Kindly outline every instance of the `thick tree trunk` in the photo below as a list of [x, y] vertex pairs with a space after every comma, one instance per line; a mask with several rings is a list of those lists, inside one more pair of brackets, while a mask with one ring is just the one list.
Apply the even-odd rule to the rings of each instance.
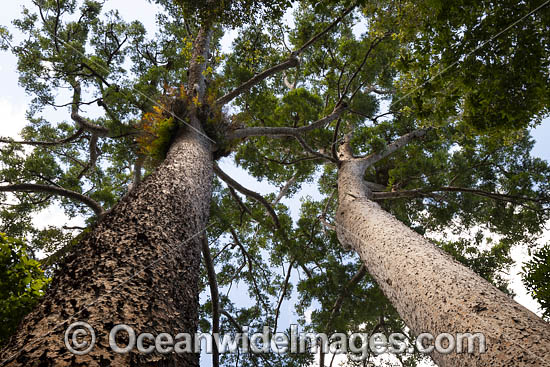
[[487, 352], [483, 354], [432, 353], [433, 360], [440, 366], [550, 366], [550, 325], [522, 306], [518, 304], [486, 281], [382, 209], [378, 204], [369, 200], [369, 192], [363, 180], [363, 168], [351, 160], [342, 164], [339, 173], [339, 205], [336, 218], [339, 241], [356, 250], [371, 274], [414, 334], [427, 332], [436, 336], [442, 333], [482, 333], [486, 336]]
[[[198, 354], [184, 354], [141, 354], [134, 350], [127, 354], [115, 354], [109, 346], [109, 332], [115, 324], [128, 324], [137, 334], [149, 332], [155, 335], [165, 332], [171, 334], [196, 332], [198, 317], [198, 280], [202, 237], [208, 218], [213, 170], [209, 143], [195, 132], [188, 132], [179, 137], [172, 146], [166, 159], [158, 169], [110, 211], [76, 247], [63, 264], [46, 296], [40, 304], [22, 323], [7, 347], [2, 351], [0, 365], [15, 366], [66, 366], [70, 365], [103, 366], [198, 366]], [[64, 345], [64, 334], [67, 326], [76, 321], [88, 322], [95, 330], [98, 339], [92, 351], [88, 355], [74, 356]], [[117, 341], [122, 348], [126, 345], [123, 338]]]

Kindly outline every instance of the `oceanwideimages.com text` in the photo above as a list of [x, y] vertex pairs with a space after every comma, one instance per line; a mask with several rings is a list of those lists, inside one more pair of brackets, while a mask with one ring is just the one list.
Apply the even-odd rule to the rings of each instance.
[[[415, 349], [422, 353], [431, 353], [435, 351], [442, 354], [457, 353], [484, 353], [486, 349], [485, 336], [481, 333], [443, 333], [436, 336], [426, 333], [419, 334], [412, 343], [403, 333], [393, 333], [388, 335], [381, 333], [336, 333], [328, 335], [322, 333], [300, 332], [298, 325], [291, 325], [289, 331], [273, 333], [269, 327], [264, 326], [261, 333], [251, 333], [249, 327], [244, 326], [241, 333], [223, 335], [203, 333], [179, 333], [175, 335], [168, 333], [153, 334], [148, 332], [140, 333], [128, 325], [118, 324], [111, 329], [108, 336], [108, 343], [113, 352], [123, 354], [136, 350], [140, 353], [148, 354], [155, 352], [163, 354], [174, 353], [212, 353], [215, 346], [220, 353], [279, 353], [330, 353], [334, 354], [349, 353], [351, 357], [360, 360], [366, 359], [370, 353], [379, 354], [390, 353], [395, 354], [412, 353]], [[82, 355], [91, 352], [97, 341], [95, 330], [86, 322], [77, 322], [70, 325], [65, 331], [65, 345], [73, 354]]]

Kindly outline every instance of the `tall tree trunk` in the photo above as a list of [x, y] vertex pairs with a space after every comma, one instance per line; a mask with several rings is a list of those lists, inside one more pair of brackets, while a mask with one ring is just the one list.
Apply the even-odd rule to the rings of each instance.
[[[0, 365], [15, 366], [64, 366], [71, 365], [104, 366], [198, 366], [198, 354], [143, 354], [133, 351], [127, 354], [115, 354], [109, 346], [109, 332], [115, 324], [128, 324], [138, 334], [148, 332], [157, 335], [164, 332], [172, 334], [196, 332], [198, 316], [198, 279], [201, 249], [201, 240], [208, 218], [213, 170], [210, 145], [203, 137], [190, 130], [177, 138], [161, 166], [109, 212], [76, 247], [62, 265], [43, 301], [22, 323], [6, 348], [2, 351]], [[67, 326], [76, 321], [88, 322], [95, 330], [98, 342], [88, 355], [75, 356], [64, 346], [64, 334]], [[118, 340], [121, 347], [126, 346], [123, 338]]]
[[550, 326], [533, 313], [517, 303], [486, 281], [405, 225], [368, 198], [370, 193], [363, 179], [364, 165], [352, 160], [343, 162], [339, 172], [338, 186], [339, 192], [339, 205], [336, 216], [338, 236], [340, 242], [355, 249], [371, 274], [414, 334], [427, 332], [436, 336], [442, 333], [482, 333], [486, 336], [487, 352], [483, 354], [441, 354], [436, 352], [432, 354], [434, 361], [440, 366], [550, 366]]

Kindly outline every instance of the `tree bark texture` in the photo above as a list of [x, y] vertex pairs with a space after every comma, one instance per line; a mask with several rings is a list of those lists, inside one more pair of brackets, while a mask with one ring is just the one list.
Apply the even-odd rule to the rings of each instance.
[[[172, 334], [196, 332], [198, 319], [198, 281], [201, 250], [201, 241], [208, 218], [213, 170], [209, 143], [200, 135], [190, 131], [179, 136], [172, 146], [166, 159], [155, 172], [127, 195], [82, 240], [63, 263], [50, 288], [38, 307], [24, 319], [17, 331], [1, 354], [0, 365], [25, 367], [40, 366], [199, 366], [198, 354], [143, 354], [135, 351], [125, 354], [114, 353], [109, 346], [109, 332], [115, 324], [128, 324], [138, 334], [148, 332], [157, 335], [164, 332]], [[64, 345], [64, 334], [67, 326], [76, 321], [85, 321], [94, 328], [97, 336], [96, 345], [88, 355], [74, 356]], [[127, 333], [121, 332], [117, 343], [123, 348], [127, 342]]]
[[364, 168], [359, 162], [345, 161], [340, 168], [338, 181], [339, 205], [336, 216], [338, 237], [341, 243], [356, 250], [372, 275], [413, 333], [417, 335], [426, 332], [436, 336], [442, 333], [484, 333], [486, 340], [487, 352], [474, 354], [456, 353], [446, 354], [432, 353], [433, 360], [441, 367], [454, 366], [550, 366], [550, 325], [500, 291], [488, 282], [454, 259], [448, 254], [402, 223], [370, 199], [370, 193], [363, 179]]

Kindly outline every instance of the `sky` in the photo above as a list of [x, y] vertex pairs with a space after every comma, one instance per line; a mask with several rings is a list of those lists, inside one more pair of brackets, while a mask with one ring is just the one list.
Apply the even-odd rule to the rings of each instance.
[[[0, 136], [9, 136], [16, 137], [21, 128], [26, 124], [25, 117], [25, 112], [31, 98], [24, 91], [18, 84], [18, 76], [16, 70], [16, 59], [8, 52], [0, 52], [0, 117]], [[150, 15], [156, 12], [156, 6], [144, 0], [107, 0], [105, 9], [118, 9], [125, 20], [139, 19], [149, 31], [155, 29], [155, 18]], [[517, 247], [512, 251], [512, 256], [516, 263], [510, 271], [508, 277], [511, 281], [511, 287], [517, 295], [515, 299], [527, 308], [540, 315], [538, 304], [527, 293], [521, 281], [519, 274], [522, 262], [528, 259], [527, 248]], [[224, 159], [220, 164], [222, 168], [246, 187], [263, 194], [274, 192], [276, 188], [264, 182], [258, 182], [243, 170], [234, 166], [229, 159]], [[550, 120], [546, 118], [541, 125], [532, 131], [536, 144], [532, 154], [546, 160], [550, 160], [550, 145], [546, 143], [550, 134]], [[52, 207], [37, 214], [34, 219], [35, 224], [40, 227], [44, 227], [50, 224], [77, 225], [82, 222], [77, 218], [70, 221], [59, 208]], [[19, 0], [15, 1], [3, 1], [0, 17], [0, 25], [10, 27], [12, 21], [20, 16], [21, 4], [30, 4], [30, 0]], [[315, 183], [305, 184], [300, 192], [292, 197], [283, 201], [292, 210], [294, 217], [298, 214], [301, 198], [307, 194], [315, 198], [320, 198]], [[292, 307], [292, 302], [287, 302], [283, 307], [285, 317], [281, 321], [289, 324], [295, 320]], [[69, 120], [70, 117], [66, 110], [51, 111], [50, 115], [52, 119]], [[223, 51], [229, 51], [234, 32], [229, 32], [222, 41]], [[546, 231], [543, 237], [545, 241], [550, 240], [550, 231]]]

